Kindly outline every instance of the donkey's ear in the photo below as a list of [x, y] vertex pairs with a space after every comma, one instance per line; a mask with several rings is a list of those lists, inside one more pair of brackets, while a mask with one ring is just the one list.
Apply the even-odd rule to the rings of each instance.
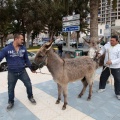
[[82, 37], [86, 43], [90, 44], [89, 40], [88, 42], [84, 37]]
[[90, 42], [88, 41], [83, 37], [82, 37], [87, 45], [90, 47]]
[[52, 43], [55, 41], [51, 40], [48, 40], [50, 41], [46, 43], [45, 46], [45, 47], [47, 51], [50, 50], [51, 46], [52, 48]]
[[104, 36], [96, 43], [98, 44], [102, 42], [104, 37]]

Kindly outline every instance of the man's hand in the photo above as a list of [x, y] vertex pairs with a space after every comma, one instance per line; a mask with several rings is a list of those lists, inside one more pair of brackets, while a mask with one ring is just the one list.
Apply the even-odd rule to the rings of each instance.
[[111, 65], [112, 64], [111, 60], [109, 60], [105, 63], [108, 65]]
[[101, 55], [99, 52], [97, 55], [98, 58], [102, 56]]

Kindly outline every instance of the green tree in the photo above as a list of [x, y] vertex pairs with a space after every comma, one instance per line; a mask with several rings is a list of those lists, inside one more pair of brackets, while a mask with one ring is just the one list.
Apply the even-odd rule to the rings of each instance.
[[13, 0], [4, 0], [6, 1], [3, 0], [1, 1], [0, 2], [0, 17], [1, 15], [0, 20], [0, 34], [2, 35], [1, 42], [1, 47], [3, 47], [3, 43], [6, 39], [7, 36], [10, 32], [9, 28], [12, 20], [12, 16], [11, 13], [13, 9]]
[[31, 34], [32, 31], [36, 31], [38, 32], [43, 29], [44, 29], [45, 23], [44, 25], [45, 21], [44, 23], [45, 19], [44, 18], [45, 14], [44, 5], [44, 0], [43, 1], [37, 0], [31, 0], [33, 1], [25, 0], [27, 1], [23, 0], [16, 0], [16, 5], [15, 3], [16, 9], [16, 19], [17, 17], [18, 21], [21, 21], [21, 25], [22, 31], [24, 34], [27, 33], [27, 43], [26, 45], [28, 49], [29, 45], [29, 40], [30, 40], [32, 35]]

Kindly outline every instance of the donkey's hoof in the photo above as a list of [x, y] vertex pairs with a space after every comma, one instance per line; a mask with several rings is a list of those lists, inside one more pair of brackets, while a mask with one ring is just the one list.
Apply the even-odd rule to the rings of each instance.
[[81, 98], [82, 96], [83, 95], [78, 95], [78, 98]]
[[56, 104], [59, 104], [61, 102], [58, 100], [57, 99]]
[[63, 105], [62, 110], [65, 110], [66, 108], [66, 106], [64, 106]]
[[92, 98], [87, 98], [87, 101], [90, 101], [91, 99]]

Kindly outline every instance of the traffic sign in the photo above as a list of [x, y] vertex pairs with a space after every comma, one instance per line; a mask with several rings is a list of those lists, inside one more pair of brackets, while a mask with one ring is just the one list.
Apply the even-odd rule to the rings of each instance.
[[62, 19], [63, 22], [67, 22], [67, 21], [80, 19], [80, 14], [77, 14], [75, 15], [64, 17]]
[[76, 26], [80, 25], [80, 20], [77, 20], [73, 21], [63, 22], [63, 27], [70, 26]]
[[80, 30], [80, 26], [70, 26], [62, 28], [62, 31], [65, 32], [75, 31], [79, 31]]

